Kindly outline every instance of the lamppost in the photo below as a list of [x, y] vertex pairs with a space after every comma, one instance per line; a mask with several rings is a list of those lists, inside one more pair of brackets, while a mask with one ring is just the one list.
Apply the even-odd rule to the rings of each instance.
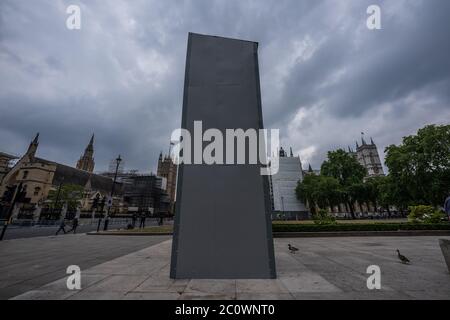
[[[97, 232], [99, 232], [100, 229], [103, 216], [104, 207], [106, 200], [106, 196], [103, 196], [101, 201], [100, 204], [100, 216], [98, 222], [97, 228]], [[97, 211], [98, 213], [98, 210]]]
[[0, 235], [0, 241], [2, 241], [7, 228], [11, 221], [11, 217], [13, 213], [14, 207], [19, 198], [23, 198], [25, 196], [24, 194], [22, 182], [21, 181], [18, 187], [14, 187], [14, 191], [10, 194], [11, 200], [10, 206], [8, 210], [7, 219], [4, 224], [2, 231]]
[[[55, 206], [56, 208], [57, 206], [59, 201], [62, 185], [63, 187], [64, 177], [62, 177], [62, 179], [59, 185], [55, 201], [54, 205], [52, 207], [50, 215], [52, 219], [53, 216]], [[63, 219], [65, 218], [64, 216]], [[61, 215], [61, 212], [60, 213]]]
[[114, 178], [110, 196], [110, 199], [111, 203], [108, 203], [108, 208], [106, 217], [104, 225], [104, 230], [105, 232], [108, 228], [109, 218], [110, 214], [110, 210], [113, 202], [113, 198], [115, 187], [118, 171], [118, 170], [120, 163], [122, 160], [120, 156], [120, 154], [117, 159], [116, 157], [116, 166]]

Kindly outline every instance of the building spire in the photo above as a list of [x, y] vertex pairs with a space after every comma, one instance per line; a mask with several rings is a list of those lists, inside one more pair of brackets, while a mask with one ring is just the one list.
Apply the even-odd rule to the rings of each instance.
[[366, 143], [364, 139], [364, 132], [361, 132], [361, 137], [362, 145], [366, 145]]
[[37, 144], [39, 143], [39, 137], [40, 133], [38, 132], [35, 137], [32, 143]]
[[80, 158], [77, 163], [77, 164], [76, 168], [82, 170], [90, 172], [93, 172], [95, 164], [93, 156], [94, 152], [94, 134], [92, 134], [89, 143], [85, 149], [84, 153]]
[[37, 150], [37, 148], [39, 144], [39, 132], [38, 132], [35, 137], [30, 144], [26, 153], [30, 158], [30, 159], [34, 158]]
[[292, 147], [290, 147], [290, 157], [293, 157], [293, 154]]
[[375, 145], [375, 144], [372, 137], [370, 137], [371, 145]]
[[313, 172], [313, 170], [310, 163], [309, 162], [308, 172], [311, 173]]
[[92, 134], [90, 141], [88, 145], [85, 150], [85, 154], [90, 151], [93, 153], [94, 149], [93, 145], [94, 143], [94, 134]]

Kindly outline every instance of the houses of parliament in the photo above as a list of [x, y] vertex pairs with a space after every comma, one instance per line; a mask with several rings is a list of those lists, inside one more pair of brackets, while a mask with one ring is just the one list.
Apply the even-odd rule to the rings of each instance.
[[[36, 156], [39, 144], [39, 132], [30, 143], [26, 152], [11, 168], [7, 168], [10, 160], [14, 160], [14, 157], [4, 154], [0, 155], [1, 170], [2, 176], [0, 176], [1, 181], [0, 188], [0, 194], [3, 195], [7, 187], [21, 184], [25, 195], [24, 199], [27, 204], [32, 205], [41, 204], [48, 197], [50, 190], [55, 190], [60, 184], [71, 185], [83, 186], [87, 199], [92, 194], [98, 193], [107, 194], [111, 189], [113, 181], [109, 178], [93, 173], [95, 164], [93, 155], [94, 151], [94, 136], [92, 136], [83, 154], [77, 162], [76, 167], [72, 167], [42, 158]], [[87, 200], [83, 203], [87, 206]]]
[[[56, 190], [63, 185], [75, 185], [83, 188], [83, 198], [80, 202], [80, 211], [90, 211], [95, 198], [107, 197], [111, 192], [113, 184], [111, 173], [99, 174], [94, 173], [95, 164], [94, 155], [94, 135], [92, 135], [84, 151], [74, 167], [69, 166], [36, 156], [40, 142], [39, 132], [30, 143], [24, 155], [19, 158], [0, 151], [0, 198], [9, 187], [21, 184], [24, 195], [21, 207], [30, 207], [43, 206], [51, 190]], [[166, 209], [172, 213], [175, 200], [176, 174], [176, 167], [168, 157], [163, 158], [161, 153], [158, 163], [158, 170], [157, 175], [140, 175], [133, 173], [126, 175], [122, 174], [123, 179], [117, 179], [116, 193], [117, 195], [115, 201], [117, 205], [123, 208], [124, 193], [128, 190], [122, 186], [124, 182], [128, 182], [134, 178], [151, 183], [150, 187], [155, 186], [155, 180], [167, 195], [163, 197], [168, 204]], [[143, 192], [150, 192], [147, 187]], [[143, 194], [136, 196], [142, 198]], [[132, 196], [127, 197], [132, 200]], [[13, 165], [9, 165], [14, 161]]]

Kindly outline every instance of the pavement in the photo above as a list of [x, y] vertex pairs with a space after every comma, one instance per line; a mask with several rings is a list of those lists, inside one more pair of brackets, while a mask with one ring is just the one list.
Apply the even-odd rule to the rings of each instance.
[[5, 240], [0, 242], [0, 299], [7, 299], [28, 291], [38, 288], [48, 283], [66, 276], [66, 270], [69, 265], [78, 265], [83, 271], [97, 265], [125, 255], [154, 245], [171, 238], [166, 236], [158, 237], [141, 237], [91, 236], [83, 234], [62, 234], [57, 236], [53, 236]]
[[[23, 226], [11, 225], [8, 227], [4, 237], [5, 240], [24, 238], [40, 237], [45, 236], [50, 236], [54, 235], [59, 228], [58, 224], [49, 226], [45, 225]], [[83, 233], [95, 231], [97, 230], [98, 223], [98, 219], [96, 219], [91, 223], [90, 219], [82, 219], [77, 229], [77, 233]], [[109, 229], [125, 228], [127, 224], [131, 222], [131, 219], [127, 220], [118, 218], [119, 219], [111, 219], [109, 225]], [[158, 225], [158, 219], [146, 219], [146, 226], [154, 226]], [[64, 229], [70, 230], [71, 226], [70, 221]], [[101, 230], [103, 230], [104, 224], [104, 218], [101, 224]], [[3, 227], [3, 221], [1, 221], [0, 228]]]
[[[353, 237], [349, 238], [283, 238], [274, 240], [278, 279], [229, 280], [199, 280], [195, 279], [175, 280], [169, 278], [170, 262], [171, 240], [161, 241], [134, 252], [91, 267], [82, 267], [81, 276], [81, 290], [68, 290], [65, 277], [19, 295], [13, 299], [175, 299], [183, 300], [202, 299], [250, 299], [258, 300], [283, 299], [450, 299], [450, 276], [438, 244], [438, 238], [450, 239], [450, 237]], [[368, 290], [367, 285], [367, 268], [372, 265], [380, 266], [381, 273], [381, 290]], [[410, 265], [400, 263], [395, 253], [397, 248], [412, 261]], [[287, 249], [288, 242], [300, 249], [297, 254], [292, 254]], [[98, 242], [110, 236], [99, 237], [88, 236]], [[124, 236], [113, 241], [129, 238]], [[154, 237], [141, 237], [149, 240]], [[130, 237], [136, 240], [140, 237]]]

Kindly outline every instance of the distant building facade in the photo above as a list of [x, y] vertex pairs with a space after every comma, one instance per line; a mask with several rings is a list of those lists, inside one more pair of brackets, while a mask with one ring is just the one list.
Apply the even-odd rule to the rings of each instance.
[[5, 175], [8, 173], [12, 166], [11, 167], [11, 162], [16, 159], [18, 158], [16, 156], [10, 155], [6, 153], [0, 152], [0, 183]]
[[[78, 163], [82, 167], [88, 170], [75, 168], [37, 157], [36, 155], [39, 143], [39, 135], [38, 133], [29, 146], [26, 152], [6, 174], [3, 178], [0, 184], [0, 195], [3, 195], [8, 187], [19, 185], [21, 182], [26, 194], [22, 202], [17, 204], [18, 207], [27, 208], [34, 208], [38, 206], [42, 207], [51, 190], [56, 190], [62, 185], [74, 185], [83, 186], [85, 193], [85, 199], [81, 202], [85, 207], [80, 210], [90, 210], [89, 206], [94, 196], [98, 194], [105, 196], [109, 194], [113, 183], [112, 179], [92, 173], [93, 167], [93, 138], [86, 149], [89, 153], [82, 157]], [[120, 186], [116, 186], [117, 193], [120, 193]], [[91, 162], [88, 158], [92, 159]]]
[[377, 147], [374, 142], [372, 138], [370, 138], [370, 143], [366, 143], [363, 134], [361, 140], [361, 146], [356, 141], [356, 151], [349, 147], [349, 152], [357, 159], [360, 164], [366, 168], [368, 174], [367, 177], [383, 176], [385, 175]]
[[150, 215], [166, 214], [169, 210], [170, 200], [163, 187], [163, 178], [152, 174], [148, 175], [136, 175], [123, 179], [124, 192], [123, 194], [124, 204], [126, 207], [128, 213], [144, 213]]
[[164, 156], [160, 153], [158, 161], [157, 172], [157, 176], [165, 178], [166, 182], [166, 188], [165, 188], [170, 200], [170, 207], [169, 212], [173, 214], [174, 212], [174, 206], [176, 199], [177, 174], [178, 165], [174, 164], [170, 156]]
[[289, 157], [282, 147], [279, 151], [279, 169], [277, 173], [269, 176], [270, 191], [272, 203], [273, 217], [275, 219], [308, 219], [310, 216], [308, 208], [301, 201], [297, 199], [296, 193], [296, 189], [298, 182], [303, 180], [303, 172], [300, 156], [293, 156], [291, 149]]

